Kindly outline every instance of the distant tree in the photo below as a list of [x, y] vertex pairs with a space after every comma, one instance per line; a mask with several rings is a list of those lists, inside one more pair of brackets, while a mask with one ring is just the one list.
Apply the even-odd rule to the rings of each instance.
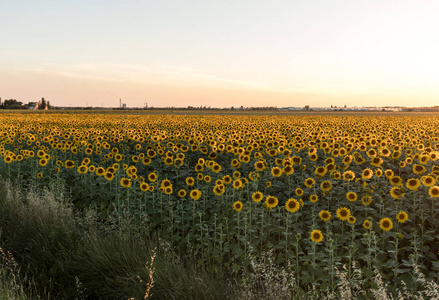
[[25, 108], [22, 105], [23, 103], [14, 99], [7, 99], [3, 101], [3, 103], [2, 108], [9, 109], [18, 109]]
[[310, 107], [311, 106], [307, 105], [303, 108], [306, 108], [304, 109], [308, 111]]
[[42, 98], [40, 107], [38, 108], [41, 109], [45, 109], [46, 105], [46, 102], [44, 98]]

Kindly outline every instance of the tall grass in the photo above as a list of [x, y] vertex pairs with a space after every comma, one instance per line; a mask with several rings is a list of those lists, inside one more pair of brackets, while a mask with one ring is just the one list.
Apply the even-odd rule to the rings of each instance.
[[[31, 189], [24, 192], [22, 187], [14, 187], [9, 183], [2, 183], [0, 187], [0, 224], [1, 232], [0, 243], [9, 253], [13, 253], [19, 268], [17, 273], [25, 285], [33, 284], [34, 292], [44, 299], [144, 299], [146, 294], [152, 299], [233, 299], [235, 295], [224, 293], [226, 286], [203, 273], [195, 270], [188, 261], [183, 261], [174, 254], [156, 243], [129, 232], [120, 227], [116, 230], [104, 232], [100, 223], [92, 212], [80, 216], [73, 211], [69, 204], [69, 200], [59, 186], [53, 185], [50, 189], [38, 190]], [[153, 249], [157, 249], [157, 255], [152, 265], [151, 261], [154, 254]]]

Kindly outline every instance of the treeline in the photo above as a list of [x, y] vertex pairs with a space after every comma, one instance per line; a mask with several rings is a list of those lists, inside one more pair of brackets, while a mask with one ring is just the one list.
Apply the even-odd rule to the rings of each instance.
[[0, 109], [43, 109], [50, 108], [50, 103], [43, 98], [42, 97], [41, 101], [35, 102], [29, 102], [26, 104], [22, 104], [24, 103], [15, 99], [7, 99], [3, 101], [2, 101], [0, 97]]

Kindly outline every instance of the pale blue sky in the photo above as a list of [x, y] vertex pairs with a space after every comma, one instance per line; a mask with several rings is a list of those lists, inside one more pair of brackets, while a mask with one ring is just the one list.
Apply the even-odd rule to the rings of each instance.
[[154, 106], [229, 106], [233, 105], [320, 106], [340, 105], [357, 106], [382, 105], [439, 105], [439, 1], [150, 1], [19, 1], [1, 0], [0, 5], [0, 97], [18, 99], [25, 102], [44, 97], [56, 105], [100, 105], [117, 106], [120, 98], [130, 106], [142, 106], [145, 101]]

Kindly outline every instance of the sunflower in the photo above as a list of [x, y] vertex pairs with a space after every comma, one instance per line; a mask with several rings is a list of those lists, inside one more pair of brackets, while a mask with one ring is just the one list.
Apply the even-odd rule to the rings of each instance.
[[37, 177], [40, 178], [44, 177], [43, 176], [43, 174], [44, 173], [41, 172], [37, 173]]
[[380, 152], [380, 156], [385, 157], [386, 157], [390, 156], [391, 152], [388, 148], [382, 147], [384, 148], [381, 148]]
[[312, 178], [307, 178], [304, 183], [305, 186], [309, 188], [312, 188], [315, 184], [315, 180]]
[[168, 195], [171, 195], [173, 191], [173, 190], [172, 186], [169, 186], [164, 188], [164, 193]]
[[343, 180], [348, 181], [352, 181], [354, 180], [356, 176], [354, 172], [349, 170], [347, 171], [345, 171], [342, 176], [343, 178]]
[[105, 169], [102, 167], [97, 167], [95, 171], [96, 175], [101, 176], [103, 176], [105, 173]]
[[304, 192], [303, 189], [299, 188], [296, 188], [295, 190], [295, 194], [298, 196], [302, 196]]
[[255, 192], [252, 195], [252, 200], [255, 202], [261, 202], [261, 201], [263, 198], [263, 193], [259, 191]]
[[351, 224], [355, 224], [356, 220], [356, 218], [352, 216], [351, 216], [348, 218], [348, 222]]
[[196, 189], [193, 190], [191, 190], [190, 195], [190, 196], [193, 200], [197, 200], [201, 197], [202, 193], [200, 190]]
[[194, 169], [196, 172], [200, 172], [204, 170], [204, 165], [200, 164], [196, 164], [194, 168]]
[[150, 158], [154, 158], [156, 156], [156, 152], [152, 149], [149, 149], [146, 154], [148, 154], [146, 155]]
[[371, 165], [372, 165], [376, 167], [382, 166], [380, 165], [384, 162], [383, 161], [380, 157], [374, 157], [371, 161]]
[[172, 184], [169, 179], [165, 179], [161, 182], [160, 186], [164, 188], [168, 187], [172, 187]]
[[342, 207], [337, 209], [336, 214], [339, 219], [343, 221], [348, 220], [348, 219], [350, 216], [350, 209], [349, 209], [345, 207]]
[[220, 172], [222, 168], [221, 165], [220, 165], [217, 163], [216, 163], [212, 166], [212, 170], [214, 173], [218, 173]]
[[278, 167], [274, 167], [271, 169], [271, 173], [273, 177], [280, 177], [282, 174], [282, 169], [281, 169]]
[[318, 201], [318, 196], [315, 194], [311, 194], [309, 198], [310, 202], [314, 203]]
[[414, 164], [416, 165], [413, 165], [413, 173], [416, 173], [414, 174], [419, 175], [425, 172], [426, 170], [424, 166], [418, 164]]
[[332, 216], [330, 212], [325, 210], [321, 210], [319, 213], [319, 215], [320, 219], [326, 222], [330, 220]]
[[394, 176], [390, 178], [390, 184], [393, 186], [402, 186], [402, 178], [399, 176]]
[[408, 219], [408, 214], [406, 212], [402, 211], [401, 211], [397, 214], [396, 219], [397, 219], [399, 223], [405, 223]]
[[211, 177], [209, 175], [205, 175], [207, 176], [204, 176], [204, 180], [206, 183], [210, 183], [211, 181]]
[[270, 195], [266, 197], [265, 204], [268, 209], [270, 209], [275, 208], [278, 204], [278, 198], [274, 196], [270, 196]]
[[267, 181], [266, 184], [267, 189], [268, 188], [271, 187], [272, 184], [271, 181]]
[[343, 158], [342, 163], [346, 165], [350, 165], [353, 159], [351, 155], [348, 155]]
[[121, 186], [125, 188], [127, 188], [131, 186], [131, 180], [127, 178], [122, 178], [120, 181]]
[[362, 224], [365, 229], [370, 229], [372, 226], [372, 222], [369, 220], [364, 220], [363, 224]]
[[291, 198], [287, 200], [285, 207], [287, 211], [295, 213], [300, 207], [300, 203], [295, 199]]
[[331, 178], [335, 180], [337, 180], [341, 178], [341, 173], [339, 171], [335, 171], [331, 173]]
[[362, 175], [362, 179], [366, 180], [371, 178], [373, 175], [373, 171], [371, 169], [367, 168], [363, 170]]
[[390, 169], [388, 169], [384, 171], [384, 175], [388, 178], [390, 179], [391, 178], [394, 176], [394, 172]]
[[254, 166], [257, 171], [263, 171], [265, 168], [265, 162], [261, 161], [259, 161], [255, 163]]
[[430, 197], [435, 198], [439, 198], [439, 187], [437, 186], [434, 186], [430, 187], [430, 188], [428, 192], [430, 196]]
[[149, 185], [147, 183], [143, 182], [140, 184], [140, 187], [141, 191], [145, 192], [149, 190]]
[[310, 155], [309, 156], [309, 160], [312, 161], [317, 161], [318, 159], [318, 155], [314, 153]]
[[375, 149], [371, 148], [366, 152], [366, 153], [369, 158], [375, 158], [377, 155], [377, 153]]
[[86, 165], [82, 165], [77, 168], [77, 172], [80, 174], [84, 174], [88, 172], [88, 167]]
[[300, 165], [302, 161], [302, 158], [298, 156], [293, 156], [292, 159], [292, 163], [295, 164], [296, 164]]
[[436, 180], [433, 176], [429, 175], [427, 176], [423, 176], [421, 177], [421, 181], [424, 186], [429, 187], [433, 186], [436, 182]]
[[240, 179], [236, 179], [235, 181], [234, 179], [232, 186], [234, 187], [232, 188], [239, 189], [243, 187], [243, 184], [241, 180]]
[[288, 165], [286, 166], [282, 169], [282, 172], [286, 174], [286, 175], [290, 175], [294, 173], [294, 168], [292, 166]]
[[375, 172], [375, 174], [378, 178], [382, 176], [383, 172], [382, 169], [376, 169]]
[[348, 192], [346, 195], [347, 200], [351, 201], [349, 202], [354, 202], [356, 201], [358, 197], [356, 193], [354, 192]]
[[150, 173], [148, 175], [148, 180], [151, 182], [155, 182], [157, 179], [157, 174], [154, 172]]
[[413, 178], [411, 178], [407, 180], [406, 185], [407, 188], [414, 191], [417, 191], [418, 187], [421, 186], [421, 183], [419, 179]]
[[399, 163], [399, 167], [402, 168], [404, 168], [406, 166], [406, 162], [404, 161], [400, 161]]
[[326, 180], [327, 181], [323, 181], [320, 186], [321, 190], [325, 192], [325, 191], [329, 191], [331, 189], [332, 185], [330, 181]]
[[41, 158], [39, 161], [39, 165], [42, 166], [46, 166], [48, 162], [48, 160], [44, 158]]
[[106, 171], [105, 176], [104, 174], [104, 178], [108, 180], [109, 181], [110, 181], [114, 178], [114, 174], [111, 172]]
[[185, 180], [186, 184], [189, 186], [193, 186], [195, 182], [194, 178], [192, 177], [187, 177]]
[[218, 184], [220, 185], [215, 185], [213, 189], [213, 191], [216, 196], [220, 196], [224, 194], [225, 192], [225, 186], [222, 184]]
[[430, 159], [430, 155], [428, 154], [424, 154], [426, 155], [422, 155], [419, 157], [419, 161], [420, 163], [425, 165], [426, 164], [427, 164]]
[[310, 237], [313, 242], [318, 243], [322, 241], [323, 239], [323, 235], [321, 231], [319, 230], [313, 230], [311, 233]]
[[319, 166], [321, 167], [317, 167], [314, 172], [315, 172], [315, 174], [319, 177], [323, 177], [327, 172], [327, 170], [325, 166]]
[[69, 160], [68, 159], [65, 163], [65, 167], [69, 169], [74, 168], [75, 164], [73, 161]]
[[240, 201], [236, 201], [233, 205], [233, 209], [238, 212], [242, 210], [243, 206], [242, 202]]
[[406, 194], [404, 194], [399, 186], [397, 186], [393, 187], [390, 191], [390, 193], [391, 197], [397, 200], [404, 196]]
[[393, 221], [392, 223], [391, 219], [388, 218], [384, 218], [380, 220], [379, 225], [379, 226], [382, 230], [387, 231], [391, 230], [393, 227]]
[[224, 184], [228, 184], [232, 183], [232, 179], [231, 176], [227, 175], [225, 175], [222, 179], [224, 183]]

